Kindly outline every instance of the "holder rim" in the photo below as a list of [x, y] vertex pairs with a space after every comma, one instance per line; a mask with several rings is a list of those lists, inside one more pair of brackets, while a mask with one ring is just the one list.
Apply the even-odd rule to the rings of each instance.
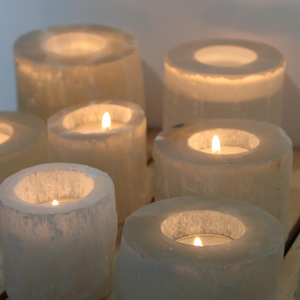
[[[42, 164], [22, 170], [4, 180], [0, 187], [0, 204], [11, 208], [25, 214], [39, 214], [43, 215], [54, 214], [61, 214], [68, 213], [75, 210], [79, 210], [94, 205], [102, 200], [110, 193], [114, 193], [114, 186], [110, 177], [105, 173], [97, 169], [85, 165], [66, 163], [51, 163], [49, 164]], [[90, 192], [82, 198], [74, 202], [66, 204], [62, 204], [58, 206], [44, 205], [28, 202], [19, 198], [15, 192], [15, 188], [19, 182], [27, 176], [41, 172], [53, 171], [57, 170], [74, 171], [83, 174], [92, 179], [94, 185]]]
[[[169, 159], [190, 164], [196, 164], [200, 166], [210, 166], [214, 165], [218, 167], [231, 165], [232, 167], [254, 165], [259, 165], [268, 163], [277, 159], [292, 151], [292, 141], [286, 134], [282, 128], [267, 122], [239, 119], [211, 119], [209, 120], [200, 120], [189, 123], [185, 123], [174, 126], [159, 133], [154, 142], [154, 161], [156, 152], [162, 153]], [[188, 144], [188, 139], [195, 134], [214, 129], [233, 129], [247, 132], [256, 136], [259, 140], [259, 145], [255, 148], [246, 152], [237, 154], [218, 155], [205, 153], [194, 149]]]
[[[194, 267], [209, 267], [226, 266], [238, 263], [250, 263], [272, 254], [279, 250], [284, 245], [284, 229], [280, 222], [268, 213], [257, 207], [248, 203], [235, 200], [220, 198], [192, 197], [178, 197], [157, 202], [149, 205], [132, 214], [126, 221], [123, 233], [121, 251], [123, 247], [130, 248], [141, 255], [157, 261], [182, 265], [188, 265]], [[161, 230], [161, 224], [169, 217], [175, 213], [185, 211], [196, 210], [200, 211], [210, 209], [214, 211], [229, 214], [242, 222], [245, 227], [245, 233], [239, 238], [229, 243], [215, 246], [197, 247], [180, 243], [173, 240], [164, 235]]]

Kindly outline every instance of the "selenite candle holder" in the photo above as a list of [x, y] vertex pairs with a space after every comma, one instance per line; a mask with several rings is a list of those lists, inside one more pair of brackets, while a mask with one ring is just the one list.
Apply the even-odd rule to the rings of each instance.
[[[62, 110], [48, 119], [48, 135], [49, 139], [51, 156], [53, 161], [57, 161], [78, 163], [94, 167], [108, 173], [114, 182], [116, 194], [116, 203], [119, 224], [123, 224], [126, 218], [133, 212], [143, 205], [142, 197], [143, 199], [146, 182], [147, 167], [146, 150], [146, 119], [143, 111], [138, 105], [122, 101], [112, 100], [91, 102], [70, 107]], [[110, 115], [112, 123], [112, 128], [102, 130], [101, 121], [107, 111]]]
[[[230, 199], [195, 197], [182, 197], [167, 200], [148, 205], [131, 215], [126, 221], [123, 234], [120, 254], [116, 262], [113, 295], [113, 300], [127, 300], [131, 299], [156, 300], [170, 299], [175, 300], [233, 300], [275, 300], [278, 288], [283, 257], [284, 243], [284, 230], [282, 225], [271, 215], [257, 207], [247, 203]], [[184, 236], [207, 233], [227, 237], [233, 240], [228, 243], [219, 245], [198, 247], [184, 244], [176, 241]]]
[[[204, 120], [181, 125], [161, 132], [157, 137], [154, 143], [155, 201], [176, 197], [201, 195], [199, 196], [222, 197], [248, 202], [258, 206], [277, 218], [285, 226], [287, 238], [289, 223], [289, 191], [292, 168], [292, 142], [283, 130], [277, 126], [269, 123], [249, 120], [227, 119], [217, 119], [213, 120]], [[218, 135], [222, 148], [233, 149], [233, 154], [204, 153], [211, 146], [214, 135]], [[246, 152], [234, 153], [234, 149], [245, 149]]]
[[39, 116], [45, 120], [50, 116], [65, 107], [79, 103], [94, 100], [117, 99], [137, 103], [145, 107], [143, 78], [138, 47], [134, 37], [119, 30], [99, 25], [66, 25], [32, 31], [18, 38], [14, 46], [14, 55], [16, 66], [16, 72], [19, 110], [29, 112]]
[[18, 112], [0, 112], [0, 183], [2, 183], [5, 178], [25, 168], [33, 166], [37, 164], [46, 163], [49, 161], [47, 134], [47, 130], [45, 122], [39, 118], [26, 113]]
[[[111, 291], [112, 283], [112, 267], [117, 227], [117, 218], [115, 206], [114, 189], [113, 183], [107, 174], [87, 166], [72, 164], [55, 163], [40, 165], [20, 171], [6, 179], [0, 187], [1, 211], [1, 235], [4, 250], [3, 271], [6, 290], [11, 300], [28, 299], [80, 299], [97, 300], [105, 298]], [[70, 199], [69, 203], [63, 203], [56, 206], [50, 204], [52, 199]]]
[[273, 47], [265, 44], [251, 41], [228, 39], [216, 39], [212, 40], [201, 40], [181, 45], [171, 50], [167, 55], [165, 61], [164, 129], [180, 123], [205, 118], [243, 118], [269, 122], [277, 125], [281, 124], [283, 94], [283, 87], [285, 67], [285, 60], [281, 53]]

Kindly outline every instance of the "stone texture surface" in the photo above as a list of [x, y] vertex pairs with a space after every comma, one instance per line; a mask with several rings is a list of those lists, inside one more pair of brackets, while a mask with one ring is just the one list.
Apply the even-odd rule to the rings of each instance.
[[[203, 40], [181, 45], [173, 49], [167, 54], [165, 62], [165, 85], [164, 108], [164, 120], [163, 125], [165, 129], [171, 126], [196, 119], [219, 118], [241, 118], [267, 121], [279, 125], [281, 124], [282, 106], [283, 95], [282, 91], [284, 78], [285, 60], [281, 53], [273, 47], [265, 44], [242, 40], [218, 39], [216, 40]], [[235, 65], [213, 65], [200, 62], [195, 58], [195, 54], [198, 50], [208, 47], [225, 45], [245, 48], [256, 53], [257, 59], [250, 63]], [[237, 59], [239, 55], [238, 51], [231, 59]], [[220, 58], [224, 57], [224, 51], [220, 51]]]
[[[122, 224], [129, 215], [136, 210], [141, 207], [141, 203], [145, 203], [144, 197], [148, 174], [147, 170], [146, 147], [146, 119], [143, 110], [136, 104], [114, 100], [89, 103], [67, 108], [52, 116], [48, 121], [48, 129], [51, 155], [52, 161], [56, 161], [78, 163], [91, 166], [108, 173], [114, 182], [116, 194], [116, 201], [119, 223]], [[100, 120], [106, 111], [110, 113], [112, 121], [121, 122], [125, 124], [113, 130], [92, 134], [82, 134], [71, 130], [75, 127], [90, 122]]]
[[[16, 66], [18, 101], [19, 110], [29, 112], [39, 116], [45, 120], [54, 113], [65, 107], [75, 104], [94, 100], [117, 99], [137, 103], [145, 108], [143, 79], [138, 48], [134, 37], [122, 31], [99, 25], [76, 25], [55, 27], [34, 31], [20, 37], [16, 42], [14, 48], [14, 54]], [[94, 51], [94, 42], [90, 45], [92, 53], [77, 55], [62, 55], [47, 48], [47, 44], [50, 38], [57, 35], [73, 33], [84, 33], [103, 38], [107, 45], [98, 51]], [[73, 45], [75, 38], [69, 42]]]
[[[247, 203], [228, 199], [196, 197], [181, 197], [158, 202], [147, 206], [132, 214], [126, 221], [122, 241], [120, 254], [116, 262], [113, 295], [113, 300], [130, 300], [134, 299], [155, 300], [222, 300], [226, 299], [245, 300], [274, 300], [278, 289], [281, 268], [283, 259], [284, 237], [284, 230], [282, 225], [271, 215], [257, 207]], [[198, 247], [184, 244], [174, 241], [182, 236], [206, 232], [227, 236], [235, 240], [226, 244], [214, 246]]]
[[[213, 120], [204, 120], [187, 124], [160, 132], [154, 143], [155, 195], [155, 201], [176, 197], [196, 195], [214, 197], [224, 197], [248, 202], [258, 206], [276, 217], [285, 227], [285, 236], [288, 236], [289, 225], [288, 221], [289, 195], [292, 167], [292, 143], [290, 139], [282, 129], [270, 123], [247, 120], [240, 120], [217, 119]], [[250, 151], [232, 155], [220, 155], [204, 153], [199, 150], [210, 146], [214, 134], [218, 134], [222, 145], [244, 147]]]
[[[107, 174], [95, 169], [82, 165], [57, 163], [41, 165], [18, 172], [4, 181], [0, 187], [1, 219], [1, 234], [4, 252], [3, 270], [5, 287], [10, 300], [39, 299], [84, 299], [99, 300], [110, 294], [112, 286], [112, 267], [117, 227], [117, 218], [115, 206], [114, 189], [112, 181]], [[74, 202], [57, 206], [47, 205], [39, 205], [54, 197], [58, 198], [64, 196], [82, 198]]]
[[34, 166], [35, 165], [43, 163], [47, 163], [49, 159], [46, 124], [39, 118], [26, 113], [18, 112], [0, 112], [0, 133], [4, 133], [12, 136], [6, 142], [0, 145], [0, 183], [2, 183], [5, 178], [25, 168]]

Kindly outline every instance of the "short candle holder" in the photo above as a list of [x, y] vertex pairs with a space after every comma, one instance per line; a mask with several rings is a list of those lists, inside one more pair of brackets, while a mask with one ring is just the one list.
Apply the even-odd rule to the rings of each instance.
[[16, 66], [18, 101], [19, 110], [28, 112], [37, 115], [46, 120], [49, 116], [63, 108], [75, 104], [93, 100], [117, 99], [137, 103], [145, 107], [143, 79], [139, 53], [136, 41], [134, 37], [119, 30], [99, 25], [68, 25], [36, 30], [19, 37], [14, 46], [14, 55]]
[[143, 205], [144, 190], [146, 185], [147, 164], [146, 153], [146, 119], [143, 110], [136, 104], [115, 100], [109, 100], [105, 101], [98, 101], [86, 103], [70, 107], [62, 110], [48, 119], [48, 133], [52, 160], [73, 163], [78, 163], [94, 167], [108, 173], [114, 182], [116, 194], [116, 202], [119, 224], [124, 224], [125, 219], [132, 213]]
[[[289, 224], [289, 191], [292, 168], [292, 142], [283, 130], [277, 126], [269, 123], [250, 120], [224, 119], [216, 119], [214, 120], [204, 120], [180, 125], [161, 132], [157, 137], [154, 143], [155, 197], [156, 201], [175, 197], [196, 195], [214, 197], [224, 197], [248, 202], [258, 206], [268, 212], [276, 218], [285, 226], [287, 239]], [[216, 135], [220, 142], [220, 149], [214, 149], [213, 139], [214, 141]]]
[[[0, 187], [1, 219], [1, 236], [3, 243], [3, 265], [4, 283], [10, 300], [25, 299], [77, 299], [98, 300], [107, 297], [111, 291], [112, 285], [112, 268], [117, 228], [117, 219], [113, 183], [107, 174], [90, 167], [74, 164], [55, 163], [40, 165], [20, 171], [6, 179]], [[50, 204], [55, 199], [59, 205]], [[61, 204], [59, 199], [65, 199]]]
[[252, 119], [271, 122], [277, 125], [281, 124], [285, 59], [279, 51], [271, 46], [261, 43], [243, 40], [225, 39], [217, 39], [213, 40], [201, 40], [179, 46], [173, 49], [167, 54], [165, 62], [165, 86], [164, 109], [164, 129], [177, 124], [205, 118], [239, 118]]
[[[141, 299], [146, 300], [162, 300], [166, 299], [183, 300], [228, 300], [275, 300], [278, 288], [283, 259], [284, 241], [284, 228], [274, 217], [256, 206], [243, 202], [229, 199], [196, 197], [182, 197], [167, 200], [148, 205], [131, 215], [126, 221], [123, 234], [120, 254], [116, 262], [113, 295], [113, 300]], [[216, 237], [226, 237], [232, 240], [225, 244], [209, 245], [188, 245], [177, 241], [184, 236], [212, 234]]]
[[18, 112], [0, 112], [0, 183], [2, 183], [5, 178], [25, 168], [39, 164], [49, 162], [47, 135], [47, 130], [45, 122], [39, 118], [26, 113]]

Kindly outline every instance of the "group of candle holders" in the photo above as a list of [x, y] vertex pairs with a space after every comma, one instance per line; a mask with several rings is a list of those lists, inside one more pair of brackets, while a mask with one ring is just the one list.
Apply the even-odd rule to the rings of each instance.
[[169, 51], [165, 59], [164, 129], [155, 139], [153, 152], [155, 181], [154, 187], [155, 203], [151, 203], [147, 186], [150, 179], [147, 171], [145, 102], [142, 72], [138, 48], [134, 37], [122, 31], [98, 25], [71, 25], [33, 31], [20, 37], [14, 47], [19, 112], [0, 112], [0, 217], [4, 283], [10, 300], [39, 299], [57, 299], [100, 300], [111, 296], [115, 300], [274, 300], [277, 293], [283, 259], [284, 244], [288, 234], [289, 189], [292, 169], [292, 141], [280, 127], [282, 110], [285, 60], [281, 53], [271, 46], [257, 42], [229, 39], [203, 40], [182, 45]]

